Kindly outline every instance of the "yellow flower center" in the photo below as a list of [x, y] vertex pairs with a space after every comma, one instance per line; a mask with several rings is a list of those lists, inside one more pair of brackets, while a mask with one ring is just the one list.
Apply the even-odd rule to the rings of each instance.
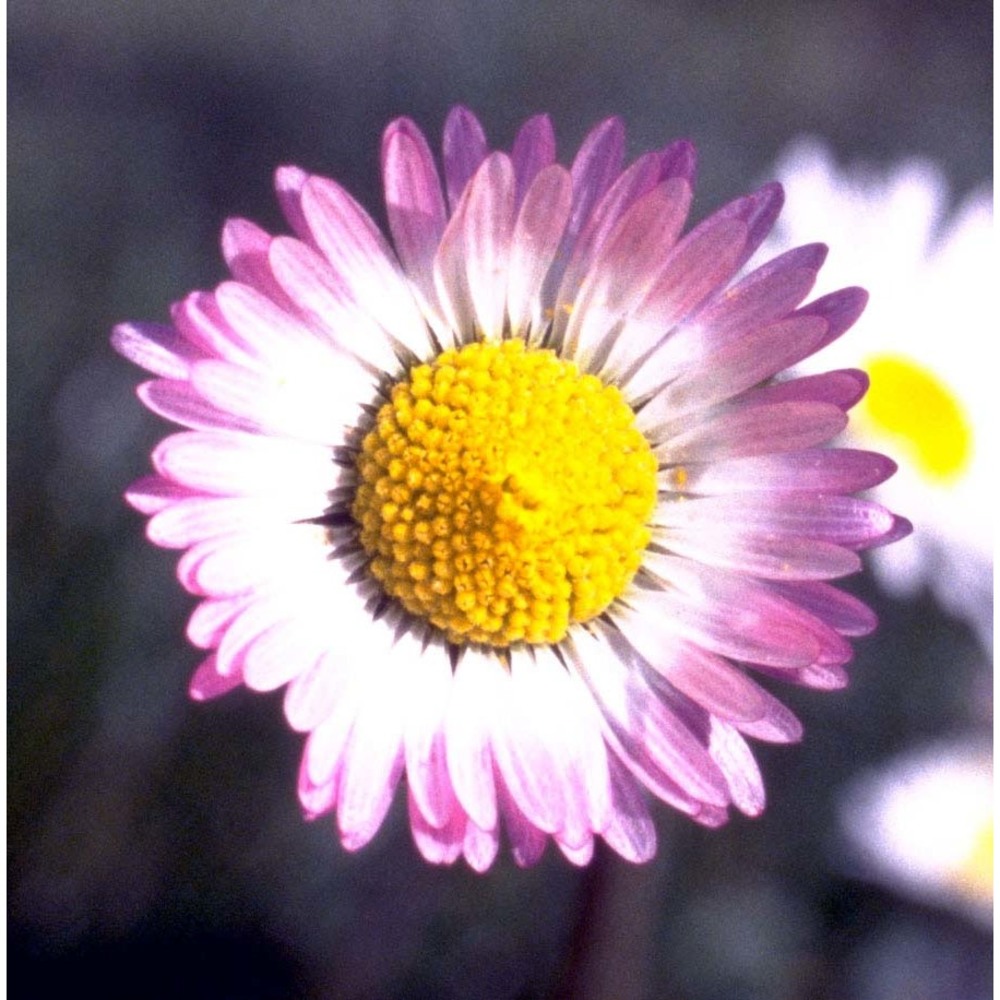
[[395, 386], [363, 442], [358, 462], [359, 483], [352, 509], [374, 578], [411, 613], [432, 622], [451, 642], [507, 646], [515, 642], [556, 643], [565, 636], [570, 624], [596, 617], [624, 590], [638, 568], [650, 535], [647, 525], [656, 497], [656, 460], [621, 393], [547, 350], [527, 349], [519, 339], [497, 343], [476, 343], [442, 354]]
[[973, 444], [971, 427], [959, 402], [947, 387], [932, 373], [905, 356], [883, 355], [872, 359], [865, 365], [871, 377], [871, 387], [862, 404], [861, 414], [875, 429], [893, 437], [919, 470], [932, 481], [943, 482], [954, 480], [965, 470], [971, 457]]

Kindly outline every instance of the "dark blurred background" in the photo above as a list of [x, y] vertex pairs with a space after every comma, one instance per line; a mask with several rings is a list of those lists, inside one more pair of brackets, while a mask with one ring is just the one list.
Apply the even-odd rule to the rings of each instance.
[[990, 931], [955, 912], [871, 885], [848, 864], [834, 824], [839, 790], [863, 769], [921, 741], [988, 730], [983, 651], [965, 625], [947, 618], [928, 597], [893, 603], [862, 579], [852, 586], [879, 609], [883, 629], [859, 645], [850, 689], [833, 695], [782, 690], [807, 727], [803, 746], [759, 751], [771, 799], [765, 816], [708, 832], [657, 808], [662, 847], [655, 862], [636, 870], [601, 852], [589, 870], [574, 870], [551, 848], [538, 868], [520, 872], [504, 854], [487, 876], [425, 865], [411, 845], [404, 812], [396, 807], [376, 841], [357, 856], [341, 851], [328, 818], [304, 824], [293, 791], [301, 740], [284, 726], [279, 698], [237, 693], [204, 707], [187, 702], [185, 685], [198, 657], [182, 636], [191, 603], [172, 578], [176, 554], [151, 548], [120, 493], [148, 468], [148, 452], [167, 427], [141, 409], [132, 392], [140, 374], [111, 353], [106, 334], [121, 319], [165, 319], [170, 301], [224, 277], [216, 236], [227, 215], [249, 216], [272, 230], [283, 228], [270, 188], [273, 168], [288, 161], [337, 178], [381, 219], [378, 146], [384, 124], [399, 113], [415, 117], [436, 145], [448, 106], [463, 101], [478, 111], [494, 144], [508, 146], [519, 123], [538, 110], [552, 113], [565, 161], [591, 124], [613, 112], [626, 118], [633, 155], [682, 135], [695, 139], [701, 154], [696, 216], [757, 184], [786, 142], [802, 132], [824, 135], [838, 154], [887, 165], [916, 154], [944, 169], [956, 199], [991, 178], [991, 5], [983, 0], [729, 3], [669, 2], [267, 2], [11, 0], [9, 4], [9, 625], [8, 738], [9, 996], [46, 999], [67, 990], [110, 998], [529, 998], [559, 996], [693, 1000], [979, 1000], [990, 995]]

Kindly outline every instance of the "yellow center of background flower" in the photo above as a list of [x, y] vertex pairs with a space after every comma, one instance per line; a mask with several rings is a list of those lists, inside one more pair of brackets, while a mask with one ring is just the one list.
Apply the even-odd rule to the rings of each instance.
[[358, 462], [359, 484], [352, 509], [375, 579], [411, 613], [430, 621], [453, 642], [507, 646], [516, 642], [555, 643], [564, 637], [570, 624], [597, 616], [624, 590], [639, 566], [650, 535], [647, 525], [656, 497], [656, 460], [621, 393], [547, 350], [527, 349], [519, 339], [500, 343], [478, 343], [443, 353], [395, 386], [363, 442]]
[[932, 373], [909, 358], [893, 355], [873, 357], [865, 366], [871, 378], [871, 387], [862, 404], [861, 415], [876, 429], [893, 437], [910, 458], [919, 471], [933, 481], [946, 482], [958, 478], [967, 467], [973, 448], [971, 427], [961, 405], [946, 385]]

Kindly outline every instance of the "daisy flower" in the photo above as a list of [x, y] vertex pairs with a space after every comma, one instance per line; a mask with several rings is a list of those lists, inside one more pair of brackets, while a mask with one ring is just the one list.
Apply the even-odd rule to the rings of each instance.
[[994, 831], [992, 758], [989, 747], [970, 741], [927, 746], [910, 752], [855, 780], [842, 798], [840, 819], [854, 858], [872, 878], [923, 902], [954, 909], [987, 926], [992, 924]]
[[873, 494], [890, 508], [903, 499], [919, 530], [903, 544], [877, 552], [873, 565], [880, 580], [891, 592], [907, 597], [926, 584], [946, 609], [972, 622], [987, 649], [992, 647], [992, 525], [995, 504], [991, 455], [985, 444], [993, 420], [991, 366], [983, 364], [983, 337], [997, 328], [997, 309], [990, 291], [996, 264], [989, 192], [974, 193], [948, 217], [948, 189], [942, 174], [929, 163], [912, 160], [882, 173], [859, 163], [842, 170], [819, 140], [802, 139], [781, 156], [775, 171], [788, 193], [789, 205], [762, 251], [776, 254], [820, 233], [848, 253], [831, 255], [817, 289], [832, 288], [852, 274], [863, 273], [872, 301], [852, 335], [798, 366], [802, 374], [818, 371], [825, 365], [863, 367], [873, 382], [848, 431], [848, 444], [891, 451], [901, 464], [899, 474]]
[[481, 125], [467, 109], [455, 108], [444, 126], [442, 174], [415, 123], [399, 118], [384, 133], [381, 160], [391, 244], [356, 200], [333, 181], [289, 166], [276, 171], [277, 194], [294, 236], [272, 236], [242, 218], [226, 222], [221, 246], [233, 277], [211, 292], [195, 291], [173, 308], [171, 325], [123, 324], [112, 335], [117, 350], [158, 377], [138, 389], [149, 409], [190, 429], [163, 439], [152, 455], [156, 472], [127, 491], [157, 545], [183, 549], [178, 579], [200, 601], [187, 626], [191, 642], [209, 652], [190, 683], [193, 697], [206, 700], [243, 684], [257, 692], [282, 688], [288, 725], [307, 734], [297, 792], [308, 817], [333, 812], [343, 846], [359, 849], [378, 831], [404, 774], [413, 840], [428, 861], [490, 867], [504, 831], [517, 864], [531, 865], [552, 838], [570, 862], [587, 863], [597, 835], [630, 861], [646, 861], [656, 850], [648, 800], [655, 797], [711, 828], [724, 822], [731, 807], [753, 816], [764, 808], [764, 785], [745, 737], [777, 742], [799, 740], [801, 724], [753, 675], [824, 689], [843, 686], [851, 639], [875, 627], [871, 611], [827, 582], [860, 568], [858, 551], [905, 534], [908, 526], [877, 503], [849, 495], [886, 480], [895, 465], [877, 453], [820, 447], [843, 429], [868, 380], [854, 369], [782, 382], [774, 377], [843, 333], [861, 313], [866, 293], [851, 287], [803, 305], [827, 250], [818, 244], [799, 248], [738, 279], [779, 213], [783, 195], [776, 183], [732, 202], [682, 236], [692, 194], [695, 150], [682, 140], [623, 165], [624, 129], [614, 118], [591, 130], [569, 167], [558, 165], [549, 118], [531, 118], [507, 153], [490, 151]]

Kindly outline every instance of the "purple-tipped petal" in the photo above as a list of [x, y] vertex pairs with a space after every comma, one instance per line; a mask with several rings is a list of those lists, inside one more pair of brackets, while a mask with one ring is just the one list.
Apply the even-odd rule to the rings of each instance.
[[828, 294], [803, 307], [797, 311], [797, 315], [814, 316], [823, 319], [827, 324], [827, 331], [825, 337], [815, 350], [821, 350], [840, 336], [855, 323], [866, 307], [869, 295], [864, 288], [850, 287]]
[[767, 405], [792, 402], [831, 404], [846, 412], [859, 402], [867, 391], [870, 382], [867, 374], [857, 369], [846, 369], [785, 380], [750, 390], [739, 397], [739, 402], [747, 406]]
[[432, 306], [436, 300], [433, 276], [433, 261], [447, 222], [447, 214], [439, 177], [429, 145], [420, 130], [408, 119], [402, 118], [390, 125], [383, 139], [382, 162], [387, 214], [394, 244], [406, 274], [425, 303]]
[[660, 180], [679, 178], [685, 180], [692, 189], [696, 180], [697, 162], [697, 152], [693, 144], [688, 140], [679, 140], [670, 144], [660, 151]]
[[520, 206], [527, 192], [539, 173], [555, 162], [556, 145], [553, 127], [548, 115], [540, 114], [528, 120], [521, 128], [516, 137], [512, 148], [511, 157], [516, 179], [516, 204]]
[[662, 476], [663, 487], [688, 493], [708, 495], [739, 492], [822, 492], [849, 493], [874, 487], [892, 475], [896, 469], [895, 463], [878, 453], [849, 449], [808, 449], [801, 451], [728, 460], [706, 465], [690, 465], [668, 470]]
[[202, 359], [208, 355], [203, 349], [185, 339], [171, 326], [151, 323], [121, 323], [114, 328], [111, 339], [112, 346], [124, 357], [150, 372], [167, 379], [184, 379], [189, 375], [192, 362]]
[[488, 154], [488, 148], [484, 131], [477, 118], [467, 107], [455, 106], [446, 118], [443, 135], [443, 157], [446, 189], [451, 210], [455, 211], [470, 180]]

